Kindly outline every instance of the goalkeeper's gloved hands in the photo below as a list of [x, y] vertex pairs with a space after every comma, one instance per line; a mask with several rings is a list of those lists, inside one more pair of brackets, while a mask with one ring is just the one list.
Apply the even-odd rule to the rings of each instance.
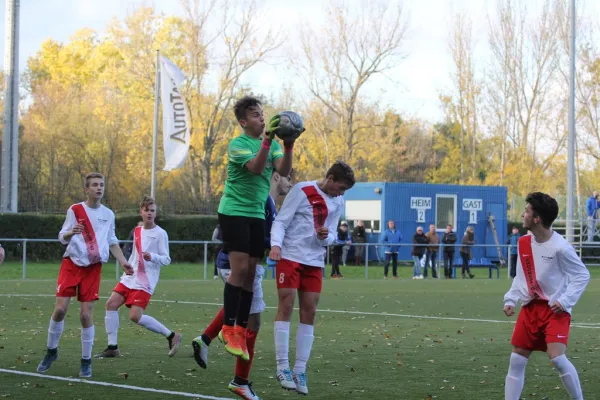
[[279, 122], [280, 124], [280, 116], [277, 114], [270, 119], [269, 122], [266, 127], [266, 136], [269, 140], [273, 140], [277, 131], [280, 129]]

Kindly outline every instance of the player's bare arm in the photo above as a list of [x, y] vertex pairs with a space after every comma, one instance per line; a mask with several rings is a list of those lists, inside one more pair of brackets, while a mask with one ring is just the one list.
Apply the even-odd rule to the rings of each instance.
[[284, 141], [284, 156], [274, 161], [274, 166], [276, 171], [282, 176], [287, 176], [291, 173], [292, 167], [292, 158], [293, 158], [291, 149], [292, 149], [294, 144], [294, 140], [289, 141]]
[[63, 236], [63, 237], [65, 241], [69, 241], [75, 234], [80, 234], [83, 232], [84, 228], [82, 224], [75, 224], [71, 230], [72, 231], [66, 232]]
[[115, 257], [122, 267], [123, 271], [128, 275], [132, 275], [133, 273], [133, 269], [130, 263], [126, 260], [118, 243], [114, 244], [109, 247], [111, 254]]

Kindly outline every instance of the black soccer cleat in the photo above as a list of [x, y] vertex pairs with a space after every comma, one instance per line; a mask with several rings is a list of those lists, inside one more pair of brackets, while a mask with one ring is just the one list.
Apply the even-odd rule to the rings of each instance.
[[52, 363], [58, 359], [58, 348], [52, 349], [48, 348], [46, 353], [43, 359], [40, 363], [37, 368], [37, 372], [42, 373], [44, 373], [50, 369], [52, 365]]

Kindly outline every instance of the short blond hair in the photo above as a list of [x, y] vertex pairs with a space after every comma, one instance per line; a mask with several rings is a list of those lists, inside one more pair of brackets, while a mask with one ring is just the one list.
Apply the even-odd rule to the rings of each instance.
[[90, 180], [95, 178], [102, 179], [104, 182], [105, 178], [102, 174], [97, 172], [93, 172], [86, 175], [84, 182], [84, 186], [87, 188], [88, 186], [89, 188]]
[[150, 196], [145, 195], [143, 199], [140, 203], [140, 209], [145, 209], [151, 205], [155, 205], [156, 203], [154, 198]]

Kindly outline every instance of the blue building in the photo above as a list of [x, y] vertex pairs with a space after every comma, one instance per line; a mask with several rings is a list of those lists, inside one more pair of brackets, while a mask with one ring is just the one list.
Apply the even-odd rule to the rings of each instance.
[[[368, 243], [379, 243], [381, 234], [387, 227], [387, 222], [392, 219], [401, 233], [404, 243], [411, 243], [417, 227], [422, 226], [427, 233], [430, 224], [434, 224], [439, 234], [444, 232], [448, 223], [452, 224], [457, 235], [459, 244], [468, 225], [474, 226], [476, 244], [495, 245], [482, 248], [473, 248], [473, 258], [485, 257], [493, 261], [499, 261], [498, 252], [492, 229], [488, 220], [489, 214], [493, 215], [500, 244], [504, 244], [507, 237], [507, 191], [506, 187], [482, 186], [467, 186], [438, 184], [379, 182], [358, 183], [344, 194], [346, 205], [344, 217], [353, 227], [356, 220], [363, 220], [368, 234]], [[400, 260], [411, 260], [410, 247], [402, 247], [399, 254]], [[374, 259], [375, 255], [371, 247], [369, 259]], [[379, 248], [381, 257], [384, 249]]]

